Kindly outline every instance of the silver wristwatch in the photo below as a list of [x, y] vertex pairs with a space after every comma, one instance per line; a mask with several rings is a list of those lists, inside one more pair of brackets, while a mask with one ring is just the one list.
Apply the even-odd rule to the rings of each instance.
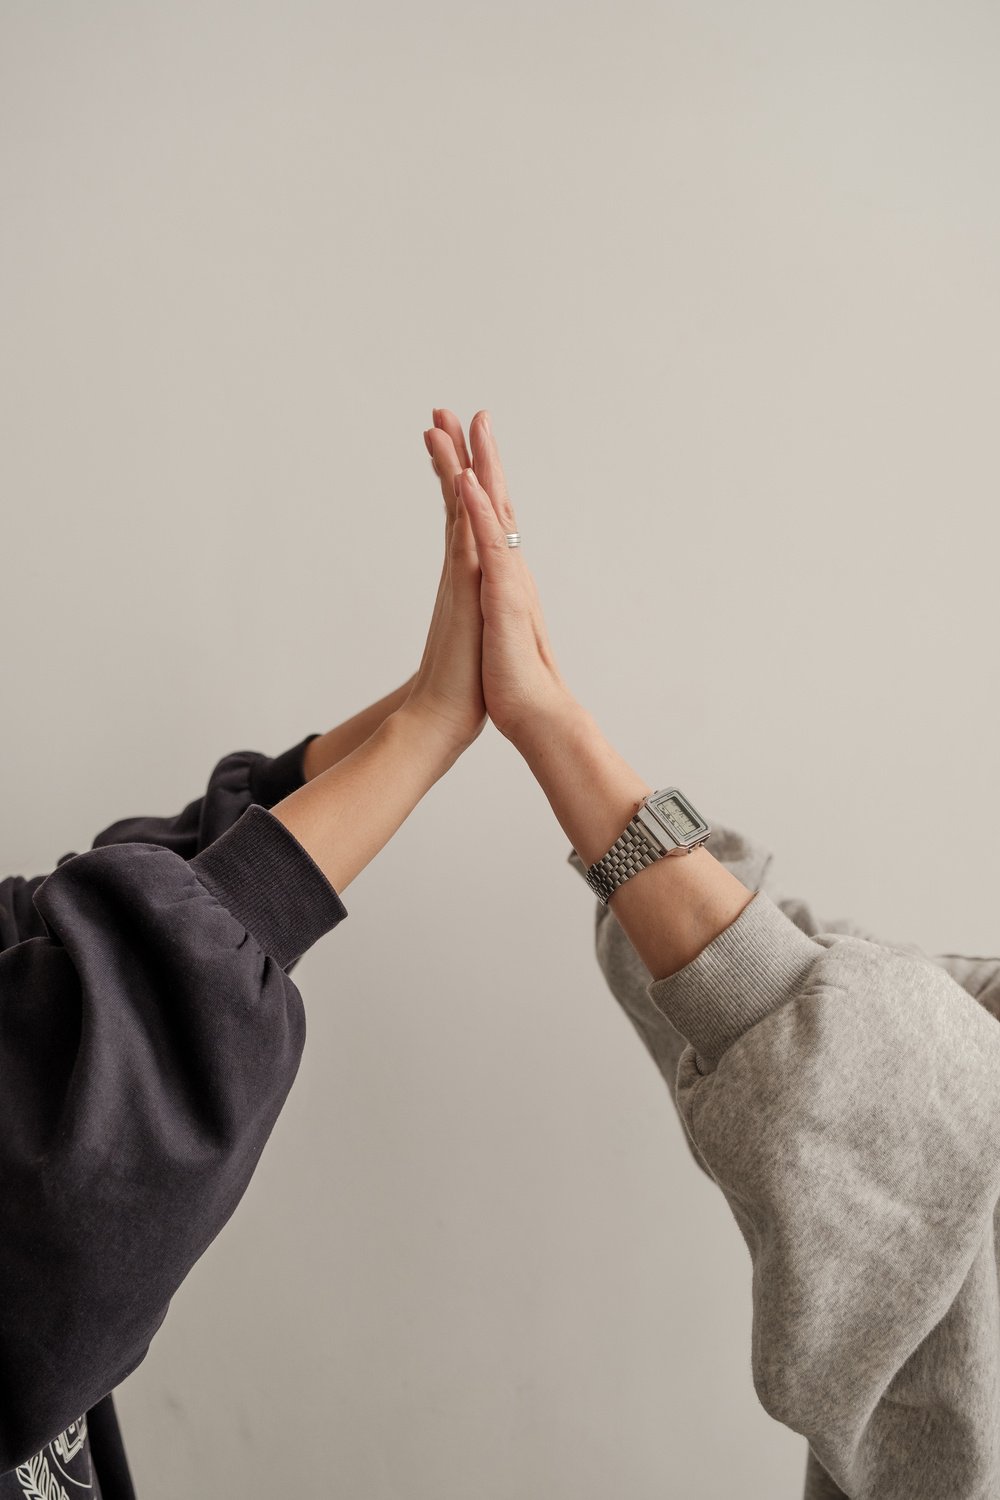
[[711, 831], [710, 827], [689, 801], [675, 787], [656, 791], [646, 796], [623, 832], [607, 852], [588, 869], [585, 879], [602, 902], [606, 905], [614, 891], [632, 876], [661, 858], [690, 852], [705, 843]]

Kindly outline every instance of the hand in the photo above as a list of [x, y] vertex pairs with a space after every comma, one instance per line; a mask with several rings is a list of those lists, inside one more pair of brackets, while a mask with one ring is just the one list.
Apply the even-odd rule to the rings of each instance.
[[[409, 699], [419, 675], [415, 671], [405, 683], [340, 724], [308, 742], [303, 757], [303, 779], [308, 782], [344, 759], [367, 740], [387, 719]], [[461, 425], [453, 413], [435, 410], [434, 415], [436, 427], [424, 434], [432, 464], [440, 480], [445, 503], [446, 527], [445, 556], [432, 621], [432, 633], [439, 629], [439, 615], [449, 595], [449, 549], [446, 535], [463, 508], [454, 495], [454, 476], [469, 460]], [[462, 515], [463, 525], [467, 528], [467, 519]], [[480, 729], [483, 721], [484, 708], [480, 717]], [[481, 615], [477, 624], [481, 630]]]
[[440, 724], [460, 752], [478, 737], [486, 721], [481, 672], [483, 622], [480, 607], [481, 576], [477, 552], [469, 520], [454, 488], [457, 476], [469, 460], [460, 422], [450, 411], [434, 410], [435, 425], [424, 433], [424, 441], [440, 483], [445, 509], [445, 540], [443, 568], [424, 652], [405, 706]]
[[486, 709], [499, 731], [516, 744], [529, 729], [537, 730], [549, 715], [572, 707], [574, 700], [558, 670], [546, 630], [537, 588], [520, 548], [509, 548], [504, 535], [518, 529], [487, 411], [477, 412], [469, 426], [474, 467], [463, 463], [455, 483], [473, 534], [482, 578], [480, 600], [483, 623], [482, 652], [482, 682]]

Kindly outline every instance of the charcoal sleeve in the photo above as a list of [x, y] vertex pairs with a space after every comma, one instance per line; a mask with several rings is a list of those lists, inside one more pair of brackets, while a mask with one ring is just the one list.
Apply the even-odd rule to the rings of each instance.
[[[338, 894], [285, 825], [253, 798], [253, 773], [224, 763], [218, 782], [177, 820], [137, 824], [114, 825], [87, 852], [65, 857], [49, 876], [4, 892], [6, 945], [0, 956], [0, 1214], [0, 1473], [15, 1467], [110, 1392], [141, 1362], [177, 1288], [237, 1207], [295, 1076], [306, 1032], [302, 999], [287, 971], [307, 949], [348, 914]], [[256, 788], [276, 789], [262, 766]]]
[[[255, 804], [270, 809], [304, 783], [303, 758], [306, 747], [317, 736], [314, 732], [273, 758], [255, 750], [241, 750], [227, 754], [214, 766], [204, 792], [173, 815], [139, 815], [122, 818], [95, 835], [92, 848], [128, 842], [143, 842], [170, 849], [182, 859], [191, 860], [234, 824], [248, 807]], [[0, 880], [0, 950], [45, 930], [32, 898], [45, 876], [24, 877], [16, 875]], [[67, 852], [57, 862], [57, 867], [75, 855]]]

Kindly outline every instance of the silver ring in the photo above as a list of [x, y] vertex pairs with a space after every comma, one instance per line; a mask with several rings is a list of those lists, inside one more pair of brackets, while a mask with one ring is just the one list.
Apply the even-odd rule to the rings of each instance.
[[519, 547], [522, 542], [521, 534], [517, 531], [510, 533], [505, 533], [505, 539], [509, 548]]

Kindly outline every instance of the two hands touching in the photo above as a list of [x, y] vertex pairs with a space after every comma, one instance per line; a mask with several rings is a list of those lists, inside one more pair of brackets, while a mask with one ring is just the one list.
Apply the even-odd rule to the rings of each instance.
[[434, 425], [423, 436], [443, 496], [445, 520], [444, 561], [428, 635], [418, 671], [396, 691], [308, 746], [304, 766], [309, 780], [361, 744], [389, 715], [404, 706], [437, 724], [445, 740], [459, 755], [479, 736], [488, 716], [505, 736], [514, 740], [520, 725], [552, 708], [570, 706], [570, 694], [557, 669], [545, 629], [537, 591], [519, 548], [509, 549], [503, 536], [517, 528], [488, 414], [482, 410], [471, 420], [468, 445], [459, 419], [449, 410], [434, 410]]
[[537, 590], [520, 548], [508, 547], [505, 535], [518, 530], [488, 412], [478, 412], [469, 426], [470, 458], [460, 422], [451, 411], [434, 411], [435, 425], [423, 435], [444, 495], [447, 519], [446, 564], [439, 601], [446, 600], [443, 612], [436, 611], [423, 661], [414, 683], [413, 696], [430, 704], [436, 701], [445, 716], [461, 708], [456, 724], [478, 736], [487, 714], [502, 734], [516, 744], [529, 723], [570, 709], [573, 700], [558, 670], [548, 638]]
[[[480, 410], [470, 424], [467, 444], [459, 419], [449, 410], [437, 410], [424, 439], [445, 500], [444, 563], [422, 660], [414, 676], [393, 693], [307, 746], [304, 765], [306, 784], [271, 809], [305, 848], [340, 893], [393, 835], [420, 799], [482, 732], [487, 716], [520, 753], [543, 789], [566, 836], [588, 867], [612, 845], [651, 788], [616, 752], [561, 677], [548, 637], [537, 588], [520, 548], [510, 548], [505, 537], [518, 527], [488, 414]], [[614, 913], [654, 977], [667, 977], [692, 959], [739, 915], [753, 894], [702, 847], [681, 859], [661, 860], [630, 879], [612, 897]]]

